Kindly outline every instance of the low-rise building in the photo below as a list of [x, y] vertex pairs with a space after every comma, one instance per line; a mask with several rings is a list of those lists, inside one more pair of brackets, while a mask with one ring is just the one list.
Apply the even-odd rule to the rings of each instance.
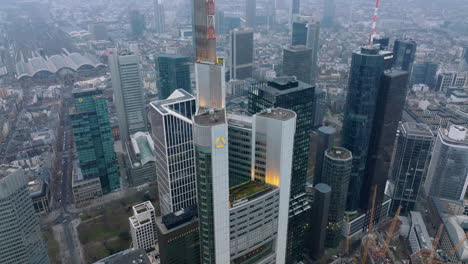
[[95, 264], [151, 264], [151, 262], [146, 253], [143, 249], [138, 249], [132, 248], [117, 253], [113, 255], [109, 256], [94, 263]]
[[34, 208], [37, 214], [40, 215], [45, 215], [49, 213], [50, 211], [49, 203], [50, 199], [50, 191], [48, 187], [48, 183], [44, 181], [40, 180], [36, 180], [28, 183], [28, 187], [33, 203]]
[[138, 132], [131, 135], [130, 140], [126, 146], [127, 150], [127, 155], [130, 163], [129, 166], [129, 181], [132, 186], [138, 186], [143, 184], [152, 182], [156, 181], [156, 170], [155, 163], [156, 159], [155, 156], [154, 143], [151, 136], [148, 132]]
[[77, 208], [86, 206], [90, 204], [94, 200], [98, 198], [102, 197], [102, 191], [100, 179], [99, 177], [92, 178], [88, 179], [84, 179], [80, 169], [75, 162], [73, 166], [72, 185], [72, 189], [75, 205]]
[[131, 235], [133, 243], [133, 248], [140, 248], [149, 251], [154, 250], [157, 236], [156, 231], [156, 220], [155, 211], [153, 206], [150, 201], [146, 201], [146, 202], [133, 206], [133, 216], [129, 217]]

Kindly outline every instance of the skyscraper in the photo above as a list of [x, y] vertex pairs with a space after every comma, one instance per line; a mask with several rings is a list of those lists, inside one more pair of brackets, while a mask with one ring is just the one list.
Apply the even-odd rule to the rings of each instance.
[[308, 84], [312, 84], [313, 80], [312, 79], [312, 50], [302, 45], [297, 46], [290, 46], [283, 49], [283, 75], [288, 76], [294, 76], [300, 81]]
[[143, 34], [146, 28], [146, 23], [144, 14], [137, 10], [131, 10], [129, 14], [130, 22], [131, 33], [133, 38], [135, 39], [139, 39]]
[[328, 216], [327, 232], [325, 244], [327, 247], [334, 248], [338, 246], [341, 240], [342, 223], [346, 206], [347, 193], [350, 180], [350, 175], [352, 167], [352, 153], [344, 148], [337, 147], [333, 147], [326, 150], [323, 162], [322, 178], [322, 182], [330, 185], [331, 189], [330, 210]]
[[92, 35], [94, 41], [95, 40], [108, 40], [108, 36], [107, 31], [106, 24], [102, 23], [93, 23], [88, 26], [88, 29]]
[[432, 145], [434, 138], [433, 134], [428, 125], [416, 123], [405, 123], [399, 126], [399, 134], [397, 138], [396, 148], [393, 163], [391, 170], [389, 189], [390, 195], [392, 199], [392, 212], [396, 212], [397, 208], [401, 205], [403, 214], [413, 210], [422, 190], [428, 167], [432, 150]]
[[225, 107], [226, 88], [225, 87], [225, 71], [224, 60], [221, 58], [217, 58], [216, 63], [208, 62], [201, 62], [195, 64], [196, 85], [197, 91], [197, 104], [199, 108], [206, 109], [214, 108], [217, 109], [221, 109]]
[[436, 88], [437, 80], [437, 76], [436, 76], [439, 69], [439, 65], [437, 63], [429, 62], [424, 62], [422, 63], [418, 63], [414, 64], [411, 75], [411, 85], [418, 84], [425, 84], [430, 87], [428, 88], [434, 89]]
[[252, 175], [251, 171], [252, 163], [252, 123], [253, 121], [251, 117], [247, 116], [232, 114], [228, 114], [228, 125], [229, 140], [228, 138], [229, 146], [229, 185], [231, 188], [251, 180]]
[[28, 188], [28, 177], [20, 167], [4, 165], [0, 165], [0, 210], [2, 213], [2, 219], [0, 222], [0, 244], [1, 248], [0, 253], [1, 262], [5, 264], [30, 263], [31, 264], [48, 264], [49, 260], [46, 247], [41, 234], [38, 217], [34, 209]]
[[230, 79], [241, 80], [252, 77], [253, 67], [253, 58], [254, 54], [253, 43], [254, 40], [253, 35], [254, 35], [253, 30], [249, 29], [235, 29], [231, 31], [230, 36]]
[[310, 230], [311, 238], [308, 239], [308, 245], [307, 249], [309, 254], [308, 255], [313, 259], [318, 260], [324, 254], [325, 248], [326, 231], [329, 215], [330, 208], [332, 210], [331, 203], [331, 199], [332, 189], [328, 184], [320, 183], [315, 186], [314, 202], [311, 211], [311, 221]]
[[459, 69], [458, 70], [459, 72], [463, 72], [468, 71], [468, 48], [468, 44], [466, 44], [467, 46], [464, 47], [462, 53], [462, 55], [460, 59]]
[[107, 101], [102, 95], [102, 91], [95, 89], [84, 89], [73, 91], [74, 107], [71, 111], [70, 116], [74, 139], [79, 161], [79, 167], [85, 180], [99, 177], [103, 193], [108, 193], [112, 191], [120, 189], [120, 178], [117, 165], [109, 119]]
[[319, 128], [317, 132], [318, 132], [318, 139], [317, 144], [315, 164], [314, 175], [314, 184], [322, 183], [326, 182], [322, 179], [323, 159], [324, 161], [325, 151], [333, 146], [336, 132], [336, 128], [324, 126]]
[[373, 44], [379, 44], [380, 46], [380, 50], [387, 50], [389, 46], [390, 41], [389, 37], [386, 37], [378, 35], [376, 36], [375, 36], [373, 40]]
[[191, 88], [190, 69], [190, 58], [176, 55], [165, 54], [157, 57], [155, 62], [158, 75], [157, 81], [157, 85], [159, 92], [159, 99], [164, 100], [170, 96], [174, 91], [178, 89], [182, 89], [190, 93], [192, 92]]
[[207, 1], [203, 0], [193, 0], [193, 8], [194, 14], [193, 18], [194, 34], [194, 41], [196, 57], [196, 62], [207, 62], [216, 63], [216, 39], [215, 16], [215, 0], [209, 0]]
[[195, 153], [195, 160], [196, 168], [200, 234], [201, 254], [201, 263], [230, 263], [230, 249], [229, 201], [228, 148], [227, 143], [228, 133], [228, 129], [225, 109], [220, 110], [211, 110], [193, 117], [193, 138]]
[[146, 202], [138, 204], [132, 207], [133, 216], [129, 217], [130, 231], [134, 248], [140, 248], [144, 249], [148, 251], [155, 248], [156, 242], [157, 241], [156, 216], [154, 208], [150, 201], [146, 201]]
[[151, 102], [150, 107], [149, 116], [152, 130], [151, 133], [153, 139], [156, 152], [156, 168], [159, 194], [160, 208], [162, 216], [181, 210], [196, 203], [196, 180], [194, 163], [192, 125], [192, 118], [195, 114], [196, 110], [196, 105], [195, 98], [184, 90], [178, 89], [172, 93], [170, 97], [165, 100]]
[[119, 128], [122, 142], [124, 143], [128, 142], [131, 134], [138, 132], [143, 132], [147, 131], [147, 120], [145, 108], [144, 92], [142, 87], [141, 78], [139, 70], [139, 58], [135, 55], [118, 55], [114, 53], [109, 55], [109, 63], [114, 93], [115, 105], [119, 123]]
[[310, 85], [296, 80], [290, 77], [278, 78], [270, 82], [253, 84], [249, 96], [249, 112], [253, 114], [272, 107], [280, 107], [294, 111], [297, 113], [296, 130], [294, 141], [293, 166], [291, 180], [290, 205], [290, 212], [288, 226], [288, 242], [287, 263], [301, 260], [304, 246], [304, 236], [306, 221], [305, 213], [311, 207], [306, 200], [305, 190], [308, 166], [308, 161], [310, 141], [310, 133], [312, 129], [312, 125], [311, 121], [314, 113], [314, 87]]
[[307, 17], [296, 16], [293, 21], [292, 30], [292, 45], [305, 45], [309, 49], [311, 49], [311, 65], [310, 69], [311, 79], [311, 84], [315, 85], [315, 81], [318, 73], [318, 53], [320, 48], [319, 44], [320, 28], [320, 22], [315, 20], [309, 21]]
[[378, 214], [384, 197], [384, 193], [390, 167], [398, 125], [401, 119], [404, 106], [406, 102], [406, 98], [408, 81], [408, 75], [407, 71], [393, 70], [383, 72], [381, 79], [372, 126], [372, 130], [370, 138], [363, 184], [361, 191], [360, 209], [370, 209], [373, 189], [377, 184], [376, 209]]
[[344, 114], [343, 129], [343, 147], [352, 152], [353, 156], [353, 168], [348, 192], [347, 207], [347, 211], [354, 211], [358, 209], [360, 202], [360, 194], [362, 190], [371, 135], [374, 122], [374, 117], [377, 107], [377, 100], [381, 83], [381, 77], [384, 70], [384, 57], [377, 46], [363, 46], [360, 51], [353, 52], [349, 80], [347, 100]]
[[324, 26], [326, 27], [330, 27], [334, 25], [335, 13], [335, 5], [334, 0], [324, 0], [324, 13], [322, 21]]
[[415, 41], [411, 40], [397, 39], [394, 43], [393, 53], [394, 57], [393, 67], [400, 70], [411, 72], [413, 64], [415, 59], [416, 51], [416, 47], [417, 45]]
[[246, 12], [245, 14], [246, 18], [246, 22], [247, 26], [251, 28], [255, 28], [256, 24], [256, 0], [246, 0]]
[[165, 22], [164, 7], [161, 0], [154, 0], [154, 18], [153, 16], [154, 22], [154, 29], [156, 33], [163, 33], [166, 31], [165, 26]]
[[300, 0], [291, 0], [292, 2], [291, 15], [293, 16], [299, 14], [300, 14]]
[[446, 199], [457, 200], [463, 201], [465, 196], [468, 184], [468, 147], [467, 128], [453, 125], [448, 129], [443, 128], [439, 129], [438, 135], [433, 149], [433, 153], [428, 170], [427, 179], [425, 185], [425, 191], [427, 196], [434, 196]]

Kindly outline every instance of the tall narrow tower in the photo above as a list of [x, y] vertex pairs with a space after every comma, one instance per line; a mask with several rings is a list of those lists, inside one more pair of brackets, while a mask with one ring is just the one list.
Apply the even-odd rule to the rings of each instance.
[[197, 62], [205, 61], [215, 63], [216, 59], [216, 40], [215, 17], [215, 4], [214, 0], [193, 0], [194, 8], [194, 28], [196, 59]]

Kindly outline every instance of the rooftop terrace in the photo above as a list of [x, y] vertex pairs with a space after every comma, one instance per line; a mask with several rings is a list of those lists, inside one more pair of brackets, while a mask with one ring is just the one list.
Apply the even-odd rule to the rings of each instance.
[[242, 184], [234, 187], [229, 190], [230, 203], [233, 204], [238, 201], [245, 199], [250, 200], [250, 199], [254, 199], [275, 189], [275, 187], [267, 184], [256, 181], [249, 181], [247, 182]]

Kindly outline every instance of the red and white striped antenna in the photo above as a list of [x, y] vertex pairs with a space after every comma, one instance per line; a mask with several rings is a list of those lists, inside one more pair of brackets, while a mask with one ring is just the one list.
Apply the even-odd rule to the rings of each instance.
[[380, 0], [376, 0], [375, 8], [374, 12], [372, 28], [371, 33], [370, 41], [370, 45], [374, 44], [373, 43], [373, 41], [376, 35], [376, 24], [378, 16], [378, 11], [380, 3]]

